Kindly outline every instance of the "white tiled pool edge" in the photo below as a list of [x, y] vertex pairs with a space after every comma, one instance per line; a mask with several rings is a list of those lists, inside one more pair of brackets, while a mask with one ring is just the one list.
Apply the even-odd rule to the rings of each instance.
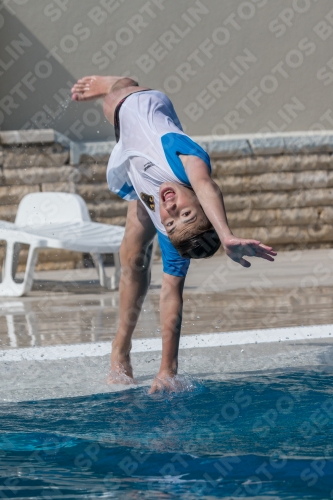
[[[265, 329], [236, 331], [227, 333], [221, 332], [185, 336], [181, 337], [180, 345], [180, 349], [232, 346], [260, 343], [268, 343], [320, 339], [333, 337], [333, 324], [325, 325], [301, 326], [285, 328]], [[94, 343], [64, 345], [15, 349], [0, 351], [0, 362], [30, 361], [57, 360], [70, 358], [89, 357], [96, 357], [110, 354], [111, 348], [111, 342], [96, 342]], [[146, 352], [161, 351], [162, 344], [161, 339], [135, 339], [133, 342], [132, 353], [139, 353]]]

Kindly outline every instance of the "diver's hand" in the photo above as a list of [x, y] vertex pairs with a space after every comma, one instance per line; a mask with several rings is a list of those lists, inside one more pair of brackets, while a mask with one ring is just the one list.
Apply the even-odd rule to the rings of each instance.
[[168, 393], [180, 391], [182, 387], [181, 380], [173, 374], [168, 373], [166, 374], [161, 373], [155, 377], [155, 378], [149, 391], [149, 395], [158, 392], [168, 392]]
[[244, 259], [243, 256], [250, 256], [259, 257], [269, 261], [274, 261], [273, 256], [277, 255], [273, 248], [262, 244], [259, 240], [245, 239], [238, 238], [232, 235], [225, 238], [222, 242], [224, 248], [227, 255], [234, 261], [238, 263], [244, 267], [250, 267], [251, 263]]

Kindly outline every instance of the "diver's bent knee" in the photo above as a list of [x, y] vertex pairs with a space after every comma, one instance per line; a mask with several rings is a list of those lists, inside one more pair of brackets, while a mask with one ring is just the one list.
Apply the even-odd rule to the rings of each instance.
[[146, 251], [136, 252], [131, 251], [127, 249], [120, 249], [120, 260], [122, 269], [126, 269], [131, 272], [138, 273], [146, 273], [150, 268], [150, 257]]

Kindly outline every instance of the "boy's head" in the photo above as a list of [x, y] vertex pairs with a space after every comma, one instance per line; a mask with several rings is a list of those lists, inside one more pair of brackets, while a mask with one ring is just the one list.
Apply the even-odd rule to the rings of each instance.
[[212, 256], [218, 249], [221, 243], [217, 234], [204, 212], [193, 190], [183, 185], [171, 182], [166, 182], [161, 185], [159, 193], [160, 199], [160, 212], [161, 220], [173, 245], [181, 256], [185, 258], [206, 258]]

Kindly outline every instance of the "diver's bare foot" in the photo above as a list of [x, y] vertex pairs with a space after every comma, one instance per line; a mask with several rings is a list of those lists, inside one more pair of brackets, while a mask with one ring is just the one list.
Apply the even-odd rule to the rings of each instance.
[[72, 100], [79, 101], [87, 101], [104, 97], [110, 92], [112, 87], [121, 77], [117, 76], [98, 76], [95, 75], [84, 77], [78, 80], [71, 90], [72, 94]]
[[108, 376], [105, 383], [112, 384], [123, 384], [127, 385], [136, 384], [136, 382], [133, 377], [133, 371], [131, 363], [129, 354], [120, 354], [118, 349], [113, 348], [111, 356], [111, 368]]
[[128, 375], [127, 376], [126, 370], [121, 367], [120, 366], [117, 370], [113, 370], [111, 369], [106, 379], [106, 383], [109, 385], [118, 385], [116, 384], [125, 385], [132, 385], [137, 383], [134, 378]]

